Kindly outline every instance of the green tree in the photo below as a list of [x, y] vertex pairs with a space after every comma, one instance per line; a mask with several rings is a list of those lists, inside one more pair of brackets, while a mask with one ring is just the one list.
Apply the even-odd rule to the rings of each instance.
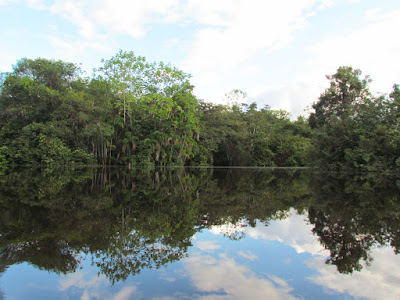
[[103, 66], [99, 69], [120, 101], [116, 101], [116, 108], [122, 116], [123, 122], [117, 130], [116, 144], [117, 162], [121, 156], [123, 163], [138, 165], [163, 165], [176, 164], [181, 165], [198, 153], [197, 143], [195, 139], [199, 132], [199, 123], [196, 109], [197, 101], [192, 93], [193, 87], [189, 82], [189, 75], [179, 70], [161, 62], [148, 63], [144, 57], [137, 56], [132, 52], [124, 52], [120, 50], [115, 56], [108, 60], [103, 60]]
[[354, 170], [373, 170], [390, 168], [393, 163], [388, 161], [387, 157], [393, 155], [390, 143], [392, 138], [388, 132], [388, 102], [382, 97], [373, 97], [367, 85], [371, 81], [368, 76], [363, 79], [360, 78], [361, 70], [354, 70], [350, 67], [340, 67], [336, 74], [326, 77], [331, 80], [330, 86], [320, 97], [318, 102], [313, 104], [314, 112], [310, 115], [309, 122], [313, 130], [313, 144], [315, 148], [313, 155], [315, 164], [321, 168], [341, 170], [345, 169]]
[[[74, 128], [75, 124], [68, 124], [68, 106], [74, 106], [70, 104], [83, 97], [81, 92], [75, 91], [76, 82], [80, 81], [79, 77], [80, 71], [76, 65], [60, 61], [48, 60], [39, 58], [34, 60], [28, 59], [23, 59], [19, 61], [12, 72], [6, 75], [2, 85], [0, 97], [0, 138], [3, 156], [9, 164], [65, 164], [74, 162], [85, 163], [93, 163], [93, 158], [84, 151], [76, 140], [76, 133], [79, 128]], [[70, 116], [76, 113], [76, 118], [82, 116], [79, 111], [74, 111]], [[62, 117], [59, 121], [59, 111], [64, 110]]]

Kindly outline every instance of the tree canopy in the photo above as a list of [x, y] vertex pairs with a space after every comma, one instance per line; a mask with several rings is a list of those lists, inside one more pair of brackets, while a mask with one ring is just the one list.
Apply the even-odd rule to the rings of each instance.
[[363, 79], [360, 78], [361, 72], [350, 67], [340, 67], [336, 74], [327, 77], [330, 81], [330, 86], [313, 105], [314, 112], [309, 116], [309, 124], [313, 130], [314, 160], [314, 165], [323, 168], [339, 170], [373, 171], [392, 170], [400, 166], [399, 135], [398, 90], [397, 84], [389, 97], [381, 96], [373, 96], [369, 89], [368, 85], [371, 81], [368, 76]]
[[369, 89], [370, 77], [361, 78], [361, 70], [341, 66], [334, 75], [327, 76], [330, 86], [312, 106], [313, 111], [308, 118], [301, 117], [292, 121], [288, 112], [273, 110], [268, 106], [259, 109], [256, 103], [240, 103], [246, 101], [246, 93], [237, 89], [227, 94], [228, 106], [201, 101], [194, 96], [189, 74], [162, 62], [148, 62], [146, 58], [121, 50], [108, 60], [102, 60], [102, 65], [92, 77], [84, 77], [79, 66], [72, 63], [40, 58], [19, 60], [11, 72], [1, 74], [0, 101], [0, 166], [13, 165], [50, 165], [92, 164], [136, 166], [203, 165], [289, 167], [313, 166], [338, 170], [392, 170], [400, 166], [400, 133], [399, 129], [400, 111], [400, 88], [396, 84], [389, 96], [374, 96]]

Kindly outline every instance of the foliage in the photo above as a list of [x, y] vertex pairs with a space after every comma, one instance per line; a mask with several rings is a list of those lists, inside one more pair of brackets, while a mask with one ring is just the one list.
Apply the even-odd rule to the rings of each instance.
[[303, 117], [294, 122], [290, 120], [287, 112], [281, 111], [273, 111], [266, 107], [257, 111], [257, 104], [253, 103], [249, 106], [245, 104], [229, 107], [221, 105], [216, 105], [208, 103], [199, 103], [199, 109], [202, 113], [203, 129], [202, 134], [200, 134], [200, 144], [206, 149], [208, 154], [212, 156], [213, 165], [241, 166], [245, 165], [252, 166], [303, 166], [307, 165], [307, 157], [311, 147], [310, 136], [310, 131]]
[[309, 122], [313, 129], [314, 165], [322, 169], [368, 171], [392, 170], [396, 168], [399, 157], [398, 130], [399, 123], [398, 104], [398, 86], [394, 85], [394, 90], [388, 100], [383, 96], [373, 97], [368, 88], [369, 77], [360, 80], [361, 70], [354, 70], [350, 67], [340, 67], [336, 74], [327, 77], [331, 80], [330, 87], [320, 97], [318, 102], [313, 105], [314, 112], [310, 115]]
[[348, 67], [340, 67], [334, 75], [326, 77], [330, 80], [330, 86], [311, 107], [315, 110], [307, 120], [301, 116], [293, 122], [287, 112], [271, 110], [268, 105], [258, 110], [256, 103], [239, 103], [246, 100], [247, 94], [240, 90], [233, 90], [226, 95], [230, 106], [214, 104], [198, 101], [194, 95], [189, 75], [163, 62], [148, 62], [144, 57], [120, 50], [114, 57], [102, 61], [103, 65], [93, 78], [83, 78], [79, 67], [71, 63], [40, 58], [32, 60], [24, 58], [17, 62], [12, 72], [1, 74], [0, 103], [0, 164], [3, 169], [8, 165], [47, 165], [90, 164], [140, 166], [201, 165], [278, 167], [299, 167], [313, 165], [322, 169], [375, 171], [396, 169], [400, 164], [400, 96], [399, 86], [395, 85], [389, 97], [383, 96], [375, 97], [369, 90], [370, 77], [360, 78], [362, 71]]
[[103, 65], [94, 78], [82, 78], [80, 68], [70, 63], [39, 58], [34, 60], [25, 58], [19, 61], [11, 73], [3, 74], [0, 98], [0, 164], [37, 165], [64, 164], [92, 164], [96, 162], [103, 165], [120, 164], [130, 166], [209, 165], [301, 166], [307, 165], [306, 158], [310, 148], [310, 141], [307, 126], [303, 119], [293, 122], [288, 117], [288, 113], [281, 111], [270, 111], [267, 107], [258, 111], [256, 104], [247, 105], [239, 102], [245, 100], [247, 94], [237, 89], [226, 95], [234, 105], [230, 107], [199, 102], [193, 94], [193, 86], [189, 83], [190, 76], [182, 71], [161, 62], [148, 62], [144, 57], [120, 50], [114, 57], [102, 61]]

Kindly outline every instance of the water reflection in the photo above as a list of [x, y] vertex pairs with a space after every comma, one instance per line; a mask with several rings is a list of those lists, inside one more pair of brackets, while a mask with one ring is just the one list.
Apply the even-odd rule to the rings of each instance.
[[400, 200], [399, 181], [394, 178], [378, 176], [374, 173], [362, 176], [333, 176], [316, 177], [312, 182], [313, 190], [313, 203], [308, 209], [309, 222], [314, 225], [313, 232], [318, 236], [322, 246], [330, 251], [330, 257], [326, 262], [336, 266], [340, 273], [351, 273], [362, 269], [361, 261], [368, 265], [374, 259], [370, 254], [370, 249], [375, 245], [390, 245], [397, 255], [400, 249]]
[[198, 292], [207, 294], [203, 296], [199, 295], [195, 298], [202, 299], [264, 299], [267, 294], [270, 299], [297, 299], [293, 296], [289, 294], [292, 290], [286, 281], [277, 277], [271, 276], [265, 276], [261, 277], [256, 274], [250, 269], [244, 265], [238, 263], [232, 258], [222, 254], [217, 256], [206, 255], [202, 254], [196, 254], [188, 258], [185, 265], [186, 271], [192, 280]]
[[[298, 254], [307, 254], [313, 257], [306, 262], [307, 267], [319, 271], [308, 276], [310, 282], [356, 296], [366, 296], [350, 289], [368, 276], [375, 278], [382, 269], [383, 257], [394, 257], [398, 263], [400, 219], [400, 201], [399, 184], [396, 178], [372, 175], [344, 176], [313, 173], [309, 171], [275, 171], [259, 169], [184, 169], [162, 170], [87, 169], [83, 170], [27, 170], [9, 173], [0, 177], [0, 272], [4, 273], [11, 266], [26, 262], [39, 269], [66, 276], [60, 282], [62, 292], [73, 286], [81, 288], [87, 296], [95, 297], [98, 287], [108, 282], [115, 285], [149, 270], [181, 261], [199, 297], [205, 296], [239, 298], [256, 293], [267, 294], [278, 298], [305, 297], [301, 290], [308, 284], [304, 280], [297, 286], [291, 286], [277, 268], [261, 276], [247, 265], [253, 265], [255, 270], [264, 252], [254, 252], [252, 246], [235, 251], [235, 259], [226, 254], [226, 246], [214, 240], [197, 240], [202, 232], [219, 236], [238, 247], [253, 240], [276, 242], [289, 246]], [[117, 294], [128, 298], [140, 295], [139, 286], [118, 286]], [[98, 271], [99, 276], [95, 278], [84, 278], [87, 263]], [[386, 284], [400, 275], [395, 272], [385, 279]], [[290, 265], [295, 258], [288, 256], [281, 266]], [[164, 277], [164, 282], [180, 281], [170, 275]], [[373, 273], [374, 258], [380, 259]], [[339, 273], [355, 275], [350, 280]], [[367, 271], [360, 272], [364, 266], [372, 265]], [[247, 264], [237, 263], [243, 259]]]

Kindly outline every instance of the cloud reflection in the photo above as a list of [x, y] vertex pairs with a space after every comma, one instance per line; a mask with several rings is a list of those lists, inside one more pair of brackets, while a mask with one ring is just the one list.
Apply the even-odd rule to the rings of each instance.
[[256, 239], [260, 239], [268, 241], [279, 241], [295, 249], [297, 253], [308, 253], [325, 257], [329, 255], [329, 252], [324, 249], [319, 242], [317, 237], [313, 235], [312, 230], [313, 226], [306, 221], [307, 216], [303, 214], [298, 214], [295, 209], [290, 209], [289, 212], [290, 217], [282, 220], [277, 220], [272, 222], [267, 226], [259, 222], [258, 222], [256, 227], [244, 227], [242, 221], [237, 224], [230, 224], [218, 226], [213, 226], [210, 231], [212, 234], [222, 234], [226, 235], [227, 231], [231, 236], [238, 232], [247, 235], [252, 238]]
[[120, 290], [114, 294], [107, 290], [106, 287], [110, 284], [106, 276], [102, 275], [97, 276], [97, 275], [88, 274], [83, 271], [78, 271], [74, 273], [69, 274], [59, 280], [59, 290], [64, 292], [70, 290], [74, 290], [74, 293], [78, 289], [82, 291], [81, 300], [98, 299], [125, 300], [132, 299], [133, 295], [137, 293], [137, 286], [125, 286]]
[[[244, 233], [248, 237], [255, 239], [267, 241], [277, 241], [282, 243], [295, 249], [298, 254], [305, 253], [313, 255], [312, 259], [305, 262], [308, 267], [314, 270], [317, 274], [307, 279], [316, 284], [340, 293], [347, 293], [352, 296], [357, 298], [378, 299], [400, 299], [400, 271], [395, 266], [400, 266], [400, 256], [394, 254], [392, 248], [376, 248], [371, 250], [371, 257], [375, 258], [370, 266], [365, 266], [361, 272], [355, 272], [349, 275], [338, 273], [336, 266], [327, 264], [325, 262], [326, 257], [329, 257], [329, 252], [322, 247], [317, 237], [312, 234], [312, 225], [308, 223], [307, 216], [298, 214], [295, 210], [291, 209], [289, 218], [282, 220], [273, 221], [267, 226], [258, 222], [256, 227], [244, 227], [240, 223], [236, 228], [238, 231]], [[224, 269], [226, 273], [236, 277], [228, 280], [240, 280], [239, 274], [249, 271], [238, 268], [234, 270], [235, 263], [231, 260], [225, 258], [212, 263], [209, 269], [210, 270], [209, 281], [207, 281], [198, 274], [199, 270], [193, 272], [194, 278], [201, 289], [209, 291], [216, 290], [219, 276], [224, 275], [218, 272], [217, 268]], [[284, 297], [290, 291], [289, 287], [285, 286], [284, 281], [269, 276], [267, 277], [280, 287], [277, 295], [282, 296], [282, 290]], [[218, 234], [223, 234], [227, 226], [219, 228], [212, 228], [211, 233]], [[231, 224], [229, 227], [231, 235], [235, 226]], [[289, 257], [284, 263], [290, 265], [291, 261]], [[212, 275], [213, 271], [217, 271], [217, 275]], [[198, 267], [196, 259], [193, 263]], [[259, 285], [264, 279], [258, 279], [260, 281]], [[229, 288], [229, 285], [223, 288]]]
[[241, 251], [239, 251], [238, 254], [239, 255], [249, 260], [253, 261], [257, 259], [258, 258], [257, 255], [254, 254], [250, 251], [245, 251], [247, 252]]
[[355, 272], [350, 275], [341, 274], [337, 271], [335, 266], [325, 264], [323, 260], [315, 258], [306, 263], [312, 268], [318, 271], [318, 275], [313, 276], [309, 279], [317, 284], [334, 290], [342, 293], [346, 292], [355, 297], [361, 297], [369, 299], [400, 299], [400, 274], [399, 270], [396, 266], [400, 266], [400, 256], [396, 256], [391, 248], [374, 248], [371, 253], [374, 260], [370, 266], [364, 266], [362, 272]]
[[247, 267], [239, 264], [225, 255], [214, 257], [198, 253], [186, 259], [185, 260], [185, 268], [191, 279], [194, 285], [200, 293], [196, 298], [199, 299], [297, 299], [290, 294], [291, 289], [284, 280], [274, 277], [274, 280], [258, 277]]
[[220, 249], [221, 247], [222, 246], [218, 245], [213, 241], [200, 241], [196, 242], [197, 249], [198, 248], [203, 251], [208, 252], [212, 252], [214, 250]]

